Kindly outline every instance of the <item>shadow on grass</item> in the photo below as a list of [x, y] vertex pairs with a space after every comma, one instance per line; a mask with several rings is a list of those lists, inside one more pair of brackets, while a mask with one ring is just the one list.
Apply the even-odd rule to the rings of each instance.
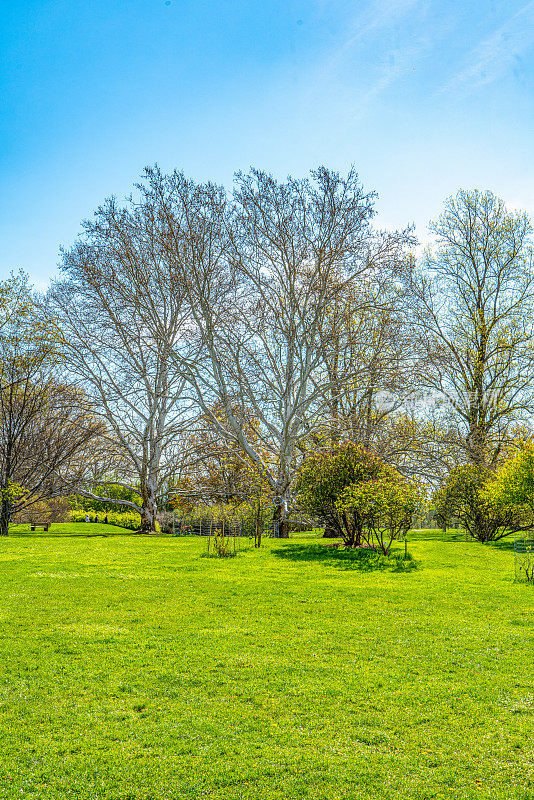
[[[465, 542], [478, 544], [482, 547], [492, 547], [499, 550], [513, 551], [514, 547], [514, 536], [512, 532], [502, 539], [485, 543], [479, 542], [473, 537], [467, 536], [464, 530], [448, 529], [446, 532], [440, 529], [411, 530], [408, 535], [408, 541], [414, 541]], [[520, 536], [529, 534], [517, 534]]]
[[321, 544], [299, 544], [295, 543], [271, 550], [276, 557], [291, 561], [304, 561], [322, 563], [328, 566], [332, 566], [342, 569], [364, 572], [379, 571], [386, 571], [403, 573], [412, 571], [418, 568], [417, 562], [408, 554], [408, 558], [404, 560], [404, 553], [391, 553], [389, 557], [370, 549], [362, 549], [347, 550], [343, 548], [339, 549]]
[[[513, 552], [514, 548], [514, 538], [513, 534], [512, 534], [502, 539], [494, 542], [489, 542], [488, 545], [498, 550], [511, 551]], [[522, 534], [517, 534], [518, 538], [521, 538]]]
[[9, 531], [9, 538], [41, 539], [60, 538], [108, 538], [134, 535], [133, 532], [117, 533], [113, 532], [107, 533], [81, 533], [73, 532], [69, 533], [55, 532], [48, 532], [39, 534], [35, 532], [14, 531], [13, 532]]
[[41, 530], [31, 531], [29, 525], [14, 525], [9, 527], [9, 538], [29, 538], [33, 539], [66, 538], [108, 538], [120, 536], [129, 536], [136, 535], [134, 531], [116, 526], [110, 525], [89, 525], [71, 526], [58, 524], [57, 528], [53, 522], [48, 531]]
[[449, 529], [445, 531], [442, 529], [415, 529], [408, 532], [408, 540], [419, 541], [452, 542], [460, 542], [465, 541], [465, 531], [456, 529]]

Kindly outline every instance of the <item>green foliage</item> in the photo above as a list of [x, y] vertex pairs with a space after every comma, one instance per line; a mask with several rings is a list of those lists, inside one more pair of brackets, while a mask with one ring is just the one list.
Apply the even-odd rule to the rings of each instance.
[[463, 464], [451, 470], [446, 484], [434, 496], [433, 505], [437, 515], [449, 518], [453, 514], [457, 517], [472, 537], [482, 542], [499, 540], [523, 525], [525, 520], [522, 509], [495, 501], [488, 489], [495, 476], [489, 469], [471, 464]]
[[22, 499], [26, 496], [27, 492], [23, 487], [18, 484], [8, 480], [8, 483], [6, 487], [0, 489], [0, 496], [9, 502], [17, 501]]
[[235, 536], [230, 535], [230, 529], [224, 526], [222, 528], [218, 528], [214, 531], [213, 536], [210, 536], [208, 540], [208, 549], [207, 554], [208, 556], [225, 557], [230, 557], [236, 555], [235, 548], [236, 541]]
[[352, 484], [345, 488], [336, 504], [339, 513], [357, 514], [362, 518], [367, 542], [378, 547], [384, 555], [388, 555], [393, 541], [405, 537], [412, 524], [412, 519], [417, 510], [421, 508], [424, 498], [424, 491], [414, 482], [406, 480], [392, 468], [384, 465], [381, 469], [381, 474], [378, 479]]
[[345, 441], [334, 447], [314, 452], [305, 459], [297, 475], [296, 488], [299, 503], [309, 514], [323, 519], [326, 524], [334, 528], [349, 546], [359, 543], [362, 534], [364, 522], [357, 514], [349, 516], [341, 511], [337, 505], [346, 488], [352, 485], [379, 478], [383, 465], [379, 458], [369, 453], [361, 446], [349, 441]]
[[100, 524], [102, 523], [105, 515], [107, 514], [109, 524], [132, 530], [137, 530], [140, 528], [141, 520], [140, 514], [133, 512], [103, 511], [79, 509], [75, 509], [69, 512], [69, 519], [73, 522], [85, 522], [86, 514], [92, 524], [98, 514]]
[[106, 526], [54, 525], [50, 534], [15, 534], [0, 542], [2, 628], [0, 730], [0, 797], [4, 800], [202, 800], [530, 800], [533, 704], [530, 674], [534, 604], [533, 588], [512, 583], [512, 555], [506, 548], [443, 540], [439, 532], [425, 531], [421, 538], [411, 535], [410, 550], [420, 568], [397, 573], [393, 558], [403, 550], [394, 543], [391, 558], [362, 550], [337, 550], [307, 539], [271, 540], [239, 559], [200, 559], [204, 543], [195, 538], [101, 536]]
[[445, 486], [435, 492], [433, 497], [430, 510], [432, 519], [445, 530], [450, 525], [451, 521], [455, 515], [458, 507], [457, 499], [454, 493]]
[[395, 470], [359, 445], [346, 441], [335, 447], [315, 453], [305, 460], [297, 478], [297, 488], [301, 505], [309, 512], [323, 518], [330, 526], [337, 530], [347, 546], [359, 545], [363, 540], [387, 554], [394, 539], [405, 535], [411, 525], [413, 514], [422, 505], [423, 491], [414, 483], [406, 480]]
[[[113, 483], [95, 487], [91, 489], [92, 493], [96, 495], [113, 499], [129, 501], [140, 505], [140, 496], [135, 490], [116, 484]], [[76, 495], [71, 498], [71, 502], [73, 509], [80, 509], [85, 511], [104, 512], [116, 512], [121, 508], [118, 504], [109, 502], [96, 500], [82, 495]]]
[[525, 521], [531, 519], [534, 512], [534, 443], [528, 440], [515, 455], [504, 463], [495, 477], [487, 482], [482, 493], [485, 500], [500, 508], [511, 510], [517, 513], [525, 515]]

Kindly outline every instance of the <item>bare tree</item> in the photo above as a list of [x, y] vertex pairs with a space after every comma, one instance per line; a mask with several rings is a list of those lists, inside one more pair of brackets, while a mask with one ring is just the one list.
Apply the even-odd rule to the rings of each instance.
[[[325, 317], [321, 337], [321, 356], [331, 384], [330, 393], [331, 438], [333, 444], [342, 436], [351, 438], [384, 457], [388, 455], [388, 443], [395, 431], [400, 432], [398, 424], [391, 424], [401, 418], [407, 419], [408, 409], [419, 390], [421, 373], [424, 368], [424, 353], [411, 325], [407, 311], [407, 289], [400, 280], [391, 281], [392, 275], [384, 274], [381, 279], [359, 285], [350, 285], [336, 297], [335, 305]], [[408, 438], [403, 434], [402, 438], [405, 443]]]
[[[146, 463], [157, 463], [165, 429], [173, 440], [178, 429], [157, 423], [160, 408], [165, 421], [185, 404], [187, 420], [199, 410], [218, 434], [265, 478], [275, 499], [275, 519], [283, 535], [293, 477], [299, 459], [298, 443], [328, 415], [328, 394], [333, 385], [321, 359], [321, 339], [324, 316], [331, 311], [340, 292], [353, 283], [378, 284], [399, 275], [409, 233], [376, 233], [370, 228], [375, 194], [364, 192], [353, 169], [345, 179], [321, 167], [309, 179], [280, 182], [259, 171], [237, 176], [233, 201], [222, 188], [212, 184], [198, 185], [176, 172], [166, 176], [157, 168], [147, 169], [137, 197], [121, 208], [109, 200], [85, 226], [85, 237], [63, 260], [71, 283], [54, 294], [71, 368], [98, 404], [116, 440], [121, 435], [143, 486], [145, 449], [135, 431], [143, 431], [143, 443], [153, 441]], [[141, 374], [156, 378], [153, 400]], [[174, 393], [162, 392], [160, 370], [165, 372], [164, 384]], [[346, 391], [347, 374], [335, 392]], [[251, 437], [250, 415], [258, 422]], [[133, 418], [143, 408], [141, 426]], [[129, 420], [125, 429], [116, 427], [123, 418]], [[149, 360], [139, 357], [148, 346]]]
[[[320, 167], [309, 179], [280, 182], [260, 171], [237, 175], [233, 203], [229, 203], [223, 191], [210, 185], [196, 187], [178, 171], [166, 177], [157, 170], [147, 170], [145, 196], [159, 218], [167, 221], [165, 244], [169, 249], [170, 276], [181, 273], [202, 346], [202, 359], [191, 365], [170, 345], [169, 350], [187, 375], [203, 413], [220, 433], [236, 443], [268, 482], [275, 500], [275, 520], [283, 534], [290, 496], [290, 489], [299, 458], [298, 443], [326, 414], [331, 380], [322, 365], [320, 344], [323, 318], [333, 307], [339, 292], [351, 282], [381, 280], [385, 269], [392, 280], [409, 237], [407, 233], [379, 234], [371, 230], [374, 194], [364, 192], [353, 169], [346, 178]], [[250, 413], [259, 421], [257, 443], [246, 432]], [[213, 413], [213, 406], [224, 410], [223, 420]]]
[[49, 339], [31, 339], [29, 329], [22, 336], [18, 323], [8, 337], [2, 337], [1, 346], [2, 384], [0, 388], [0, 535], [7, 536], [11, 515], [42, 501], [73, 492], [87, 468], [88, 449], [101, 430], [101, 424], [91, 416], [81, 393], [54, 376], [55, 358], [56, 354], [53, 342]]
[[12, 273], [7, 279], [0, 281], [0, 338], [7, 334], [23, 320], [32, 315], [33, 301], [27, 276], [22, 271], [15, 275]]
[[[64, 280], [53, 287], [48, 298], [48, 305], [55, 317], [69, 376], [82, 388], [91, 401], [93, 413], [102, 420], [116, 458], [106, 471], [92, 478], [92, 484], [121, 483], [138, 495], [139, 501], [104, 499], [140, 512], [142, 533], [155, 530], [156, 512], [173, 468], [173, 458], [184, 417], [184, 380], [169, 355], [169, 347], [177, 348], [189, 316], [184, 303], [184, 292], [174, 284], [171, 292], [161, 291], [156, 280], [162, 256], [157, 235], [158, 223], [147, 206], [136, 206], [133, 200], [127, 208], [119, 208], [112, 199], [97, 210], [93, 219], [84, 223], [84, 236], [70, 251], [64, 252], [62, 266]], [[138, 310], [143, 299], [145, 311], [157, 309], [157, 327], [148, 324]], [[89, 483], [82, 489], [85, 496], [96, 497]]]
[[436, 238], [436, 247], [425, 254], [423, 276], [414, 282], [414, 323], [424, 336], [430, 365], [426, 375], [426, 386], [446, 400], [445, 413], [456, 422], [456, 447], [461, 446], [464, 459], [474, 465], [491, 469], [497, 464], [512, 427], [531, 413], [533, 406], [533, 320], [534, 282], [530, 222], [525, 214], [508, 211], [503, 202], [490, 193], [460, 191], [446, 202], [444, 214], [430, 227]]

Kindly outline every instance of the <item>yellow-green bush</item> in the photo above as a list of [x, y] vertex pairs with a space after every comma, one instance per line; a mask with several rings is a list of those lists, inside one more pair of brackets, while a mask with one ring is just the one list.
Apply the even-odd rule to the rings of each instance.
[[[136, 512], [120, 512], [110, 511], [108, 512], [98, 512], [98, 520], [102, 524], [107, 513], [108, 523], [114, 525], [132, 530], [137, 530], [140, 528], [141, 520], [140, 514]], [[88, 515], [90, 522], [95, 522], [97, 512], [93, 511], [87, 511], [83, 509], [73, 509], [69, 514], [69, 519], [73, 522], [84, 522]]]

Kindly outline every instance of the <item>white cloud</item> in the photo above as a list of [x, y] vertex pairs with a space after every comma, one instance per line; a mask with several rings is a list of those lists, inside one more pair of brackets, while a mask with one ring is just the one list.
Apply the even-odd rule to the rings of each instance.
[[379, 29], [386, 27], [390, 27], [411, 12], [416, 7], [421, 5], [422, 0], [372, 0], [364, 11], [355, 18], [353, 34], [346, 43], [350, 46], [351, 42], [356, 41]]
[[470, 63], [453, 78], [441, 91], [445, 93], [452, 93], [464, 96], [496, 80], [510, 72], [517, 63], [518, 59], [534, 46], [534, 0], [531, 0], [490, 36], [481, 42], [471, 54]]
[[351, 31], [347, 38], [336, 50], [324, 70], [325, 75], [331, 73], [358, 44], [363, 42], [371, 35], [382, 29], [393, 26], [417, 7], [421, 5], [422, 0], [371, 0], [363, 11], [359, 13], [354, 17], [350, 27]]
[[[313, 83], [308, 94], [308, 100], [322, 93], [328, 85], [334, 83], [339, 86], [338, 73], [345, 70], [357, 52], [359, 47], [368, 46], [374, 39], [382, 50], [381, 34], [385, 31], [399, 25], [413, 13], [428, 5], [428, 0], [371, 0], [365, 4], [365, 8], [357, 13], [348, 26], [348, 35], [318, 67], [313, 78]], [[403, 48], [395, 47], [387, 49], [382, 55], [382, 67], [378, 75], [368, 85], [358, 101], [357, 117], [365, 115], [371, 102], [396, 81], [411, 70], [416, 62], [429, 46], [428, 37], [420, 38], [413, 33], [411, 45]]]
[[393, 57], [391, 63], [384, 65], [378, 77], [367, 89], [359, 99], [359, 110], [357, 116], [362, 117], [368, 112], [373, 102], [379, 95], [404, 76], [410, 73], [418, 62], [430, 49], [430, 44], [428, 40], [415, 41], [412, 46], [390, 52]]

